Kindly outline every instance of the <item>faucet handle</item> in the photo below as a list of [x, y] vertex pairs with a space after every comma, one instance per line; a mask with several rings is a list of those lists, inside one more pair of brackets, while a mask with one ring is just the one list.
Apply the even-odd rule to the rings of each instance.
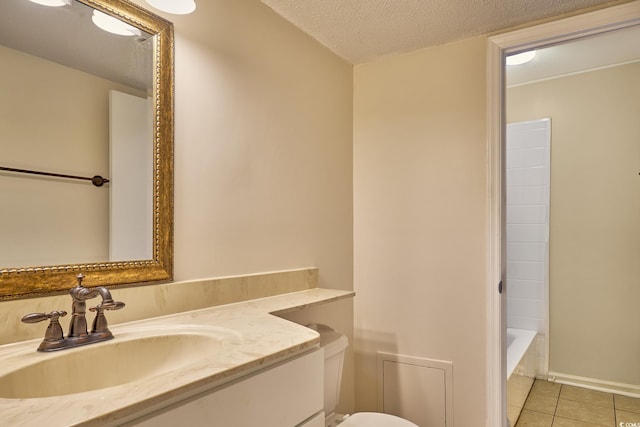
[[22, 317], [21, 321], [25, 323], [37, 323], [49, 319], [53, 322], [58, 320], [59, 317], [63, 317], [67, 315], [67, 311], [52, 311], [48, 313], [31, 313], [26, 315]]
[[50, 322], [45, 333], [45, 337], [38, 348], [38, 351], [52, 351], [58, 349], [60, 344], [64, 341], [64, 334], [58, 319], [67, 315], [67, 311], [52, 311], [48, 313], [34, 313], [28, 314], [22, 317], [21, 321], [25, 323], [35, 323], [50, 319]]
[[124, 302], [116, 301], [110, 301], [108, 302], [103, 302], [94, 307], [91, 307], [89, 310], [93, 312], [96, 311], [101, 312], [99, 311], [106, 310], [118, 310], [124, 307], [125, 303]]
[[93, 323], [92, 334], [98, 334], [112, 337], [112, 335], [108, 328], [108, 323], [106, 318], [104, 315], [104, 310], [117, 310], [123, 308], [125, 305], [125, 303], [117, 301], [110, 301], [106, 302], [102, 302], [94, 307], [90, 307], [89, 310], [96, 313]]

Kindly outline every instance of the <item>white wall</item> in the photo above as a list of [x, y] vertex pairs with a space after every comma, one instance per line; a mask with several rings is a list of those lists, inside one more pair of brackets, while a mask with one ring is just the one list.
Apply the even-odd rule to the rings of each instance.
[[354, 67], [354, 253], [356, 368], [356, 409], [376, 410], [376, 350], [453, 362], [455, 426], [485, 425], [486, 411], [486, 254], [487, 168], [486, 145], [486, 38], [479, 37], [452, 44], [414, 52]]
[[548, 370], [545, 341], [547, 328], [548, 299], [549, 249], [549, 230], [551, 123], [550, 118], [532, 121], [507, 124], [506, 151], [506, 261], [507, 328], [531, 330], [537, 332], [535, 355], [536, 355], [536, 375], [546, 375]]
[[507, 126], [506, 152], [506, 216], [507, 230], [506, 237], [507, 249], [506, 253], [507, 267], [507, 327], [532, 330], [544, 335], [546, 327], [546, 301], [545, 296], [548, 271], [549, 176], [550, 170], [550, 119], [537, 121], [513, 123]]

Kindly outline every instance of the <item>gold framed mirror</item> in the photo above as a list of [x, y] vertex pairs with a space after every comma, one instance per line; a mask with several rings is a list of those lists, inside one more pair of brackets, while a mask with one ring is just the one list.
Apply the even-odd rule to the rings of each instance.
[[[133, 27], [148, 37], [144, 39], [149, 49], [148, 80], [147, 97], [149, 131], [148, 160], [148, 197], [144, 197], [147, 206], [148, 238], [144, 243], [148, 248], [143, 255], [127, 255], [91, 257], [69, 257], [63, 261], [44, 264], [39, 262], [31, 263], [29, 253], [19, 263], [0, 258], [0, 300], [39, 296], [66, 291], [76, 283], [76, 274], [84, 273], [86, 286], [118, 286], [156, 283], [172, 280], [173, 270], [173, 146], [174, 124], [174, 36], [172, 23], [126, 0], [72, 0], [65, 3], [101, 12]], [[5, 254], [11, 252], [17, 241], [39, 235], [38, 226], [40, 221], [35, 221], [29, 229], [16, 233], [20, 238], [5, 235], [0, 244], [5, 246]], [[48, 243], [35, 239], [28, 242], [27, 248], [31, 247], [34, 253], [40, 251], [56, 252]], [[15, 172], [0, 172], [0, 180], [20, 179], [32, 184], [40, 178], [15, 177]], [[112, 195], [111, 182], [105, 181], [102, 198], [106, 200], [109, 210]], [[28, 3], [34, 9], [28, 15], [35, 15], [46, 9], [55, 9], [22, 0], [17, 0], [24, 4]], [[56, 199], [57, 195], [41, 189], [40, 198]], [[82, 209], [83, 200], [78, 200], [76, 204], [66, 207], [69, 211]], [[112, 152], [109, 136], [100, 135], [108, 146], [101, 151]], [[86, 38], [64, 27], [60, 33], [74, 33], [78, 40]], [[70, 56], [78, 58], [83, 56], [69, 46]], [[102, 56], [106, 55], [101, 47], [92, 47]], [[4, 138], [5, 142], [13, 138], [0, 134], [0, 141]], [[63, 185], [60, 178], [53, 178], [57, 185]], [[4, 48], [2, 35], [0, 33], [0, 48]], [[4, 195], [0, 184], [0, 197], [7, 201]], [[8, 224], [4, 230], [12, 230], [13, 224]], [[104, 111], [111, 112], [110, 106], [103, 106]], [[74, 161], [74, 165], [83, 164], [84, 160]], [[19, 209], [12, 218], [21, 216]], [[79, 236], [88, 240], [94, 236]], [[70, 128], [67, 132], [72, 133], [76, 129]], [[25, 133], [30, 126], [23, 126]], [[17, 56], [25, 53], [17, 50]], [[121, 70], [128, 67], [115, 66]], [[106, 216], [113, 215], [110, 209]], [[20, 190], [9, 190], [14, 192], [19, 194]], [[120, 186], [130, 186], [126, 183]]]

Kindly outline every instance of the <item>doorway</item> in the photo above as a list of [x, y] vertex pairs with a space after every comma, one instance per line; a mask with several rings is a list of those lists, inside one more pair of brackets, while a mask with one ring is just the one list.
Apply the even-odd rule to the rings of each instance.
[[505, 155], [505, 130], [506, 126], [504, 101], [505, 89], [504, 81], [505, 77], [504, 58], [508, 55], [574, 40], [594, 35], [634, 26], [640, 24], [640, 1], [622, 5], [493, 37], [489, 41], [488, 59], [489, 143], [490, 203], [489, 229], [490, 233], [489, 286], [490, 297], [489, 312], [489, 354], [490, 358], [489, 375], [489, 389], [491, 406], [489, 410], [489, 424], [494, 425], [506, 425], [506, 315], [506, 296], [496, 292], [497, 284], [505, 278], [506, 267], [505, 252]]

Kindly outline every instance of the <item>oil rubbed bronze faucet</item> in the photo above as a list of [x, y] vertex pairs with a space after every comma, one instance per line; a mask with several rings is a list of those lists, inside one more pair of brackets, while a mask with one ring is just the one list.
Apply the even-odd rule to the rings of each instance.
[[[68, 291], [72, 298], [72, 312], [69, 327], [69, 333], [65, 339], [62, 329], [58, 319], [66, 315], [66, 311], [53, 311], [49, 313], [32, 313], [24, 316], [21, 322], [30, 323], [36, 323], [50, 318], [50, 322], [43, 340], [37, 350], [44, 352], [56, 351], [108, 340], [114, 338], [109, 328], [104, 314], [104, 310], [118, 310], [126, 305], [122, 302], [114, 301], [109, 290], [104, 287], [85, 288], [82, 284], [85, 275], [77, 274], [78, 284]], [[87, 329], [86, 312], [86, 301], [100, 295], [102, 299], [101, 303], [88, 310], [96, 313], [90, 334]]]

